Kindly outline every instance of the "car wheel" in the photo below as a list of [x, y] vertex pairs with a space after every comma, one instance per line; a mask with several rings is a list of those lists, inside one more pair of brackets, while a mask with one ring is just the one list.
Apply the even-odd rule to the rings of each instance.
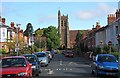
[[45, 67], [49, 66], [47, 65], [49, 64], [45, 65]]
[[36, 75], [36, 76], [40, 76], [40, 75], [39, 71]]
[[91, 73], [94, 74], [94, 72], [95, 71], [91, 70]]
[[94, 72], [97, 77], [99, 76], [98, 71], [98, 70], [97, 68], [95, 72]]

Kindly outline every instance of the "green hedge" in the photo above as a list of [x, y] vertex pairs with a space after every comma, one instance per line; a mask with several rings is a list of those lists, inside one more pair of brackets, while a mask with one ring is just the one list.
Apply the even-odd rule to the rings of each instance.
[[118, 60], [118, 56], [119, 52], [111, 52], [112, 56], [113, 54]]
[[0, 48], [0, 52], [3, 54], [7, 53], [6, 52], [6, 51], [3, 47], [1, 50]]

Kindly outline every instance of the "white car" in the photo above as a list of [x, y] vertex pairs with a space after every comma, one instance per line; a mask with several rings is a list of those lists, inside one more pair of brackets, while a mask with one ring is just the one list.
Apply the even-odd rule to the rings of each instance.
[[46, 52], [48, 55], [50, 59], [51, 61], [53, 57], [52, 56], [52, 55], [50, 51], [46, 51]]

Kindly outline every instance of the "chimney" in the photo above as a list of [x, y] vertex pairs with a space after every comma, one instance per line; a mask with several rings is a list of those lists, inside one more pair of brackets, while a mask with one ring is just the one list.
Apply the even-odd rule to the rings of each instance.
[[5, 24], [5, 18], [2, 18], [2, 24]]
[[11, 28], [14, 29], [14, 22], [11, 22]]
[[112, 22], [116, 20], [116, 18], [115, 14], [109, 14], [107, 19], [108, 25]]
[[116, 19], [120, 18], [120, 10], [119, 8], [116, 12]]
[[96, 22], [96, 28], [97, 30], [101, 28], [100, 25], [100, 23], [98, 22]]

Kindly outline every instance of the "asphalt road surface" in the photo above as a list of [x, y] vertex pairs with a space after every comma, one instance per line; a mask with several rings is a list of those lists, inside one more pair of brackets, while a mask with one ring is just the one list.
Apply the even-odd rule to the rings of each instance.
[[60, 54], [56, 54], [52, 60], [47, 67], [41, 67], [41, 71], [42, 71], [40, 75], [41, 76], [73, 76], [88, 77], [93, 77], [95, 76], [91, 74], [91, 69], [90, 64], [91, 62], [84, 59], [85, 58], [76, 57], [72, 58], [68, 57], [64, 57], [64, 55]]

